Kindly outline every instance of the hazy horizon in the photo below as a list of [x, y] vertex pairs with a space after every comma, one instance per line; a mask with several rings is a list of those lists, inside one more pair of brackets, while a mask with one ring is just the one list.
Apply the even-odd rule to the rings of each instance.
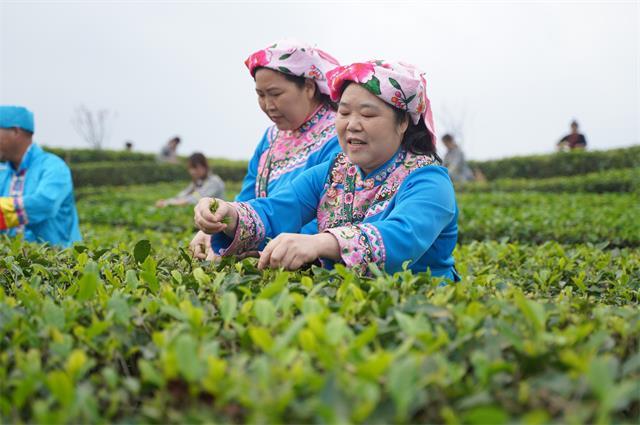
[[70, 122], [75, 108], [82, 103], [93, 110], [103, 108], [117, 112], [112, 133], [104, 148], [121, 150], [126, 140], [133, 140], [135, 150], [156, 153], [171, 136], [180, 135], [183, 141], [178, 152], [183, 156], [199, 150], [212, 157], [248, 159], [270, 122], [258, 108], [252, 80], [242, 62], [252, 52], [282, 38], [302, 39], [331, 53], [342, 63], [378, 58], [411, 62], [426, 71], [439, 136], [462, 125], [462, 145], [471, 160], [553, 152], [556, 141], [568, 132], [571, 120], [578, 120], [591, 149], [606, 149], [640, 144], [640, 2], [601, 3], [588, 2], [552, 3], [302, 3], [134, 2], [0, 2], [0, 104], [22, 104], [35, 111], [37, 143], [58, 147], [89, 147], [75, 132]]

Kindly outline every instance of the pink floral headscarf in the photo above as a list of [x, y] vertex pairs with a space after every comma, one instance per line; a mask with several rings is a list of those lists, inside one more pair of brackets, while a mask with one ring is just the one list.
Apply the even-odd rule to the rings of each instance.
[[403, 63], [393, 63], [380, 60], [373, 60], [362, 63], [354, 63], [350, 65], [340, 66], [328, 72], [327, 77], [329, 81], [330, 95], [333, 101], [338, 101], [342, 93], [342, 87], [347, 80], [360, 84], [382, 100], [391, 105], [408, 112], [414, 124], [418, 124], [422, 116], [427, 129], [431, 134], [434, 143], [436, 139], [431, 105], [426, 92], [426, 81], [424, 77], [424, 73], [412, 65]]
[[264, 49], [258, 51], [249, 56], [244, 62], [253, 77], [256, 67], [265, 67], [288, 74], [308, 78], [314, 80], [320, 91], [324, 94], [329, 95], [330, 91], [328, 85], [326, 73], [340, 64], [337, 60], [327, 53], [304, 43], [286, 41], [280, 41]]

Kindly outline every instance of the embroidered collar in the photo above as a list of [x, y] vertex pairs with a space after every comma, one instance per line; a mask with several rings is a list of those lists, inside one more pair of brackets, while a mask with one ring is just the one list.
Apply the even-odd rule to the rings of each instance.
[[322, 103], [315, 111], [310, 114], [310, 115], [305, 121], [298, 129], [286, 132], [292, 136], [296, 137], [307, 132], [316, 124], [321, 121], [322, 117], [324, 117], [328, 112], [330, 108], [326, 103]]
[[273, 181], [297, 168], [304, 167], [307, 163], [311, 154], [321, 149], [329, 140], [335, 136], [335, 112], [326, 104], [322, 104], [301, 127], [293, 131], [280, 131], [274, 126], [269, 134], [269, 148], [261, 154], [258, 166], [258, 176], [256, 180], [256, 197], [266, 197], [268, 184]]
[[399, 166], [403, 163], [407, 155], [407, 151], [400, 147], [391, 158], [368, 174], [366, 175], [360, 167], [356, 165], [357, 174], [356, 179], [356, 186], [359, 187], [364, 185], [369, 187], [373, 183], [379, 183], [383, 181]]
[[362, 180], [359, 168], [349, 160], [345, 153], [338, 154], [325, 182], [325, 193], [321, 199], [318, 209], [318, 223], [321, 230], [344, 225], [358, 223], [364, 220], [367, 216], [374, 215], [385, 209], [407, 176], [415, 170], [425, 166], [438, 164], [437, 160], [431, 155], [415, 155], [401, 148], [391, 159], [368, 175], [366, 179]]

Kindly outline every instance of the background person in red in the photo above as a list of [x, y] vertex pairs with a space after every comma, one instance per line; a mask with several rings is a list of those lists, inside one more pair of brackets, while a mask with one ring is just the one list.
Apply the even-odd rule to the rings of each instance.
[[585, 149], [587, 144], [585, 136], [578, 131], [579, 124], [575, 120], [571, 122], [571, 132], [567, 135], [562, 138], [557, 144], [558, 150], [566, 151], [567, 150], [581, 149]]

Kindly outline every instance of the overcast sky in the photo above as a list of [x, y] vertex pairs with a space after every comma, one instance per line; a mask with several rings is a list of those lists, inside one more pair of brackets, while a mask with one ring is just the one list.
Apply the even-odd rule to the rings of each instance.
[[640, 143], [640, 3], [584, 2], [399, 3], [347, 2], [318, 3], [122, 2], [37, 2], [0, 0], [0, 103], [26, 105], [36, 113], [36, 141], [50, 146], [87, 147], [70, 124], [74, 109], [81, 103], [94, 110], [104, 108], [117, 112], [106, 148], [120, 149], [127, 138], [133, 140], [136, 150], [156, 152], [171, 135], [182, 136], [181, 155], [199, 150], [216, 157], [249, 158], [269, 122], [258, 108], [253, 82], [242, 62], [250, 53], [281, 38], [294, 38], [312, 43], [332, 54], [342, 63], [378, 58], [411, 62], [426, 71], [439, 135], [462, 125], [462, 144], [470, 158], [482, 159], [552, 151], [556, 141], [568, 131], [570, 121], [577, 118], [591, 148], [603, 149]]

